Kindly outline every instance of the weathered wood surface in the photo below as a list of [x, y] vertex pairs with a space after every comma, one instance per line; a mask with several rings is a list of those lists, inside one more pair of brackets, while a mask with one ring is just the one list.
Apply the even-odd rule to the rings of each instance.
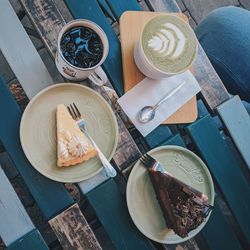
[[123, 12], [131, 10], [141, 10], [140, 6], [136, 0], [128, 0], [130, 1], [124, 0], [118, 0], [120, 1], [114, 0], [105, 0], [108, 4], [108, 5], [114, 14], [117, 20], [119, 19]]
[[[23, 86], [28, 97], [31, 98], [39, 91], [47, 86], [52, 83], [52, 79], [49, 74], [43, 62], [37, 52], [34, 46], [23, 27], [13, 9], [8, 0], [2, 0], [0, 3], [0, 33], [5, 35], [1, 35], [0, 44], [0, 48], [2, 52], [19, 81], [22, 82]], [[36, 90], [29, 87], [36, 84]], [[40, 79], [40, 75], [44, 75], [42, 79]]]
[[221, 211], [217, 201], [215, 200], [214, 208], [207, 224], [202, 231], [202, 233], [205, 237], [206, 242], [210, 249], [218, 249], [237, 250], [241, 250], [242, 248], [239, 241], [232, 228]]
[[143, 235], [139, 231], [134, 224], [128, 212], [126, 204], [126, 200], [125, 196], [122, 196], [118, 189], [116, 184], [113, 179], [109, 179], [109, 180], [103, 183], [93, 190], [88, 193], [87, 197], [89, 201], [96, 213], [100, 221], [105, 229], [109, 235], [116, 249], [123, 250], [131, 249], [142, 250], [153, 250], [154, 248], [151, 242]]
[[169, 12], [179, 12], [181, 11], [179, 7], [174, 0], [145, 0], [151, 8], [152, 10], [160, 12], [168, 11]]
[[[204, 7], [204, 0], [182, 0], [187, 8], [192, 14], [192, 16], [196, 22], [200, 23], [202, 19], [209, 14], [209, 12], [213, 11], [213, 10], [223, 6], [227, 6], [231, 5], [238, 6], [239, 4], [239, 2], [238, 0], [207, 0], [205, 1], [206, 3]], [[241, 3], [243, 1], [241, 0], [240, 0]], [[245, 0], [248, 1], [249, 3], [249, 0]]]
[[[115, 154], [114, 158], [115, 162], [120, 168], [120, 169], [124, 169], [128, 167], [134, 160], [138, 159], [140, 153], [136, 145], [129, 134], [122, 132], [121, 134], [120, 132], [121, 138], [121, 143], [119, 143], [117, 151], [118, 151], [117, 156], [117, 160]], [[47, 22], [50, 20], [51, 16], [53, 16], [53, 21], [56, 16], [60, 19], [60, 15], [57, 15], [57, 14], [58, 10], [54, 12], [50, 13], [50, 12], [41, 11], [41, 9], [38, 10], [36, 14], [36, 22], [41, 19], [41, 21], [46, 18]], [[27, 5], [27, 0], [25, 0], [25, 2], [22, 0], [23, 3], [25, 8], [28, 13], [30, 12], [29, 10], [32, 6], [31, 4]], [[50, 32], [48, 33], [44, 32], [44, 39], [54, 39]], [[43, 5], [46, 10], [46, 5], [49, 4], [49, 5], [54, 4], [52, 1], [41, 1], [43, 2], [42, 7]], [[101, 91], [102, 95], [107, 98], [107, 96], [102, 88], [95, 87], [96, 91]], [[56, 43], [56, 41], [50, 43], [55, 45], [51, 48], [49, 48], [51, 52], [55, 51]], [[165, 128], [162, 127], [162, 131], [168, 133], [166, 134], [171, 133], [167, 127]], [[85, 183], [80, 183], [80, 186], [83, 192], [85, 190], [84, 187], [87, 187], [83, 184]], [[63, 22], [59, 20], [59, 21], [55, 23], [62, 26]], [[33, 15], [29, 17], [32, 19], [34, 23], [35, 19], [33, 18], [34, 12]], [[100, 182], [96, 181], [95, 185], [96, 187], [99, 183]], [[108, 222], [104, 225], [105, 227], [109, 226]], [[122, 122], [119, 117], [118, 119], [118, 123]], [[125, 131], [125, 127], [122, 123], [119, 127], [123, 126]], [[96, 179], [94, 177], [92, 183], [94, 183]], [[50, 8], [50, 10], [55, 10], [54, 6], [53, 8]], [[131, 141], [127, 143], [128, 137]], [[46, 31], [46, 26], [44, 28]], [[48, 22], [47, 25], [49, 25]], [[53, 25], [55, 25], [54, 22]], [[37, 25], [36, 28], [38, 28]], [[118, 224], [118, 219], [117, 222]]]
[[66, 24], [65, 20], [59, 11], [55, 4], [53, 0], [46, 1], [28, 0], [19, 0], [27, 14], [29, 18], [35, 27], [41, 39], [45, 45], [51, 56], [54, 58], [57, 48], [57, 38], [60, 31], [62, 27]]
[[[7, 110], [0, 108], [0, 115], [5, 116], [5, 119], [0, 121], [0, 138], [24, 180], [26, 184], [40, 208], [44, 215], [46, 219], [50, 219], [59, 214], [59, 213], [73, 204], [73, 200], [70, 196], [67, 191], [62, 184], [50, 180], [44, 177], [37, 172], [30, 164], [26, 158], [21, 148], [19, 137], [19, 126], [21, 115], [20, 110], [15, 101], [8, 90], [4, 82], [0, 80], [0, 107], [8, 107]], [[82, 237], [95, 237], [94, 235], [90, 235], [91, 232], [87, 232], [90, 233], [86, 235], [82, 234]], [[6, 111], [9, 114], [6, 117]], [[70, 234], [67, 238], [71, 238]], [[78, 228], [75, 228], [77, 233]], [[80, 209], [78, 208], [80, 213]]]
[[21, 145], [19, 135], [19, 126], [21, 118], [21, 112], [19, 107], [10, 92], [5, 82], [0, 78], [0, 116], [5, 118], [0, 120], [0, 139], [4, 146], [27, 186], [40, 208], [46, 218], [49, 219], [56, 215], [59, 212], [73, 204], [73, 200], [72, 198], [62, 184], [57, 182], [52, 181], [38, 173], [31, 165], [24, 154]]
[[0, 165], [0, 236], [4, 242], [6, 246], [7, 246], [14, 242], [21, 237], [30, 232], [35, 228], [32, 222], [26, 212], [16, 193], [5, 174]]
[[217, 110], [225, 126], [232, 138], [248, 167], [250, 170], [250, 148], [249, 144], [250, 140], [250, 117], [238, 96], [234, 96], [229, 100], [217, 107]]
[[211, 116], [207, 115], [196, 122], [188, 126], [187, 130], [201, 155], [207, 164], [214, 178], [217, 182], [226, 201], [237, 221], [246, 239], [250, 244], [250, 219], [249, 215], [250, 207], [250, 187], [247, 180], [247, 176], [245, 176], [241, 170], [240, 162], [226, 142], [222, 137], [214, 123]]
[[82, 214], [78, 205], [75, 204], [69, 208], [49, 221], [49, 223], [53, 230], [56, 234], [60, 243], [64, 249], [73, 250], [73, 249], [77, 250], [84, 249], [102, 249], [99, 243], [93, 233], [85, 218]]
[[[201, 46], [199, 45], [198, 55], [196, 60], [194, 64], [194, 74], [202, 89], [201, 92], [204, 100], [211, 111], [214, 111], [216, 107], [225, 101], [229, 99], [229, 95], [222, 82], [216, 72], [213, 68], [209, 60]], [[147, 2], [151, 3], [152, 8], [156, 11], [179, 12], [180, 10], [174, 0], [147, 0]]]

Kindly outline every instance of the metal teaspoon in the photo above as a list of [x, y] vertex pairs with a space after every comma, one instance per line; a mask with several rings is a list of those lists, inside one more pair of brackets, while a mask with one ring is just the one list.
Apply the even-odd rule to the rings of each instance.
[[180, 85], [165, 95], [158, 103], [153, 106], [146, 106], [142, 108], [139, 112], [138, 117], [139, 121], [143, 123], [146, 123], [154, 119], [155, 115], [155, 112], [157, 108], [169, 98], [177, 92], [186, 82], [184, 80]]

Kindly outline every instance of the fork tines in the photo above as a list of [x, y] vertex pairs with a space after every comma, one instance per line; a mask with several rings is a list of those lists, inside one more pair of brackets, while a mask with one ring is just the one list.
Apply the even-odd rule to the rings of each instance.
[[79, 110], [75, 104], [74, 102], [72, 105], [71, 103], [68, 107], [67, 105], [67, 108], [70, 114], [74, 120], [81, 118], [81, 114]]
[[140, 159], [140, 160], [143, 164], [144, 166], [148, 168], [152, 168], [155, 164], [156, 162], [157, 164], [157, 161], [149, 155], [148, 154], [144, 154]]

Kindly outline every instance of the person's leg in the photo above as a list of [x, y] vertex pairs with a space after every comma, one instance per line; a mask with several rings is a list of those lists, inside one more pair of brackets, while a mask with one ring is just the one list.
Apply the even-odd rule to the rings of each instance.
[[250, 102], [250, 12], [241, 8], [233, 7], [222, 7], [210, 13], [198, 26], [195, 32], [200, 43], [205, 51], [218, 74], [222, 80], [225, 86], [231, 94], [237, 94], [245, 101]]

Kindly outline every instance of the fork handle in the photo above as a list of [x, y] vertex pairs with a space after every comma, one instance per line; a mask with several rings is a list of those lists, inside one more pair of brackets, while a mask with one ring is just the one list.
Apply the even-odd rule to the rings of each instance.
[[106, 172], [106, 174], [107, 176], [112, 178], [116, 176], [116, 174], [117, 174], [115, 169], [114, 168], [107, 159], [99, 148], [89, 134], [84, 131], [84, 132], [87, 136], [91, 142], [92, 144], [95, 148], [96, 149], [100, 159]]

